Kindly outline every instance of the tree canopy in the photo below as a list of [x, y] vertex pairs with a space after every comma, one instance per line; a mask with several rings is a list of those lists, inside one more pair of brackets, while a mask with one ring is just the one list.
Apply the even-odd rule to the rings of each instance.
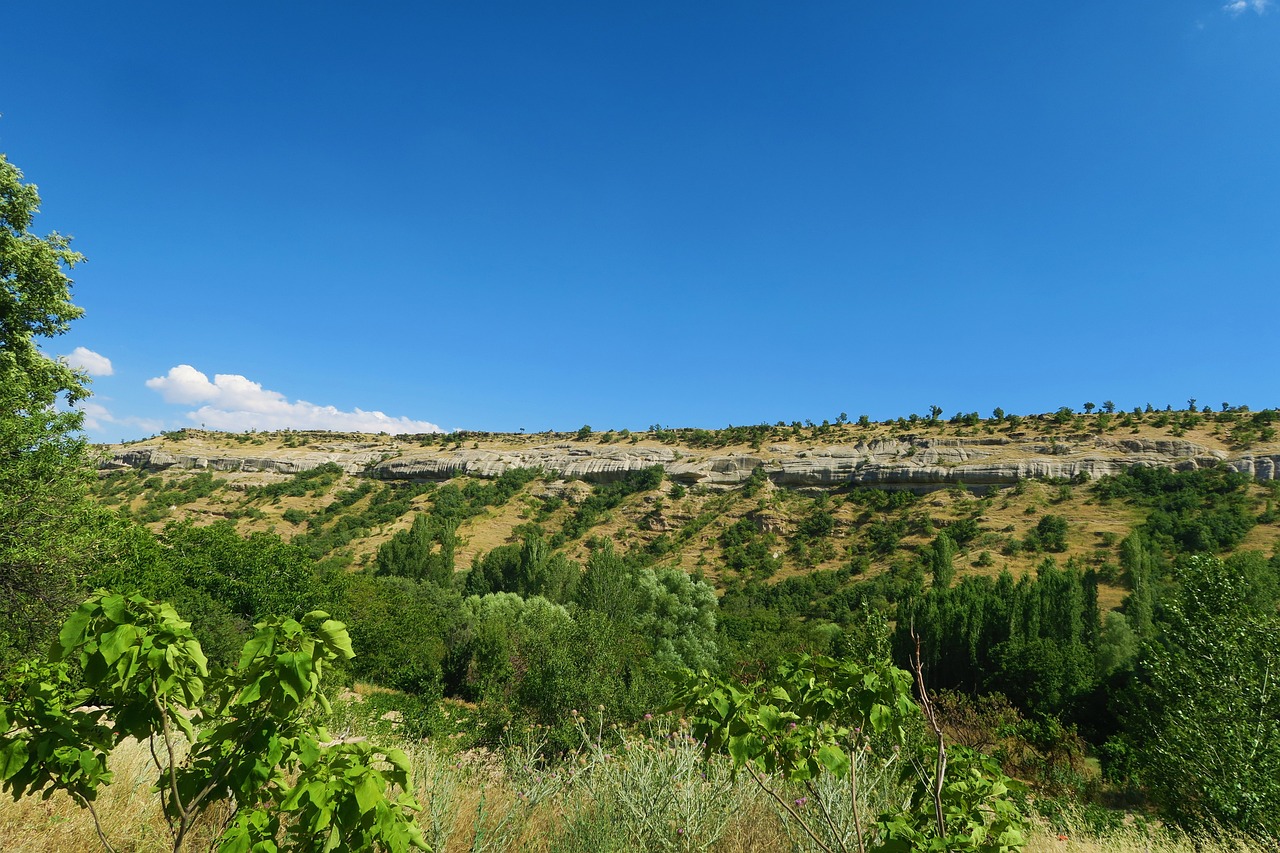
[[59, 401], [74, 403], [88, 393], [84, 375], [40, 352], [39, 340], [63, 334], [83, 310], [71, 302], [69, 270], [84, 258], [70, 249], [70, 238], [54, 232], [42, 237], [30, 231], [41, 202], [35, 185], [24, 183], [22, 172], [0, 153], [0, 594], [8, 603], [0, 620], [0, 662], [44, 640], [64, 609], [79, 596], [74, 581], [84, 572], [86, 552], [92, 549], [84, 534], [93, 511], [84, 499], [84, 485], [88, 470], [79, 412], [54, 408]]

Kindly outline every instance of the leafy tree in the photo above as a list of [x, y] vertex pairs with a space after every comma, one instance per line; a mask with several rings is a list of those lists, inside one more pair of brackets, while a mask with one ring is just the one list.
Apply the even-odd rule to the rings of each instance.
[[[708, 754], [722, 752], [777, 804], [786, 821], [826, 853], [857, 851], [861, 853], [911, 853], [915, 851], [968, 851], [972, 853], [1016, 853], [1025, 842], [1024, 818], [1010, 796], [1014, 785], [993, 761], [962, 747], [928, 746], [906, 737], [913, 721], [919, 723], [921, 715], [910, 694], [911, 675], [883, 661], [838, 660], [823, 656], [800, 655], [784, 659], [770, 677], [745, 686], [689, 672], [683, 676], [676, 702], [691, 719], [693, 730]], [[870, 767], [888, 768], [901, 760], [908, 806], [879, 814], [873, 825], [866, 809]], [[849, 781], [837, 787], [817, 784], [823, 775]], [[782, 786], [789, 782], [807, 795], [796, 798]], [[851, 815], [852, 832], [835, 815]], [[931, 721], [936, 720], [926, 698], [925, 707]]]
[[935, 586], [945, 588], [950, 585], [955, 576], [954, 559], [958, 552], [954, 541], [945, 531], [937, 535], [925, 554], [925, 559], [929, 569], [933, 576]]
[[1138, 747], [1138, 769], [1153, 795], [1171, 817], [1188, 825], [1224, 824], [1266, 838], [1280, 837], [1280, 693], [1275, 685], [1280, 666], [1280, 630], [1274, 569], [1260, 560], [1229, 565], [1214, 557], [1194, 556], [1176, 570], [1178, 585], [1164, 604], [1161, 635], [1145, 644], [1136, 666], [1136, 684], [1125, 718]]
[[[411, 770], [407, 757], [398, 750], [378, 750], [362, 739], [334, 738], [314, 721], [329, 706], [320, 689], [324, 672], [333, 662], [353, 656], [345, 626], [318, 610], [303, 617], [258, 623], [234, 670], [211, 676], [199, 642], [172, 608], [141, 597], [98, 592], [84, 602], [63, 626], [47, 662], [19, 665], [6, 695], [16, 697], [0, 706], [0, 781], [15, 797], [63, 790], [92, 813], [104, 848], [112, 849], [92, 805], [100, 788], [113, 780], [107, 763], [110, 752], [127, 738], [155, 743], [156, 792], [172, 832], [174, 853], [188, 848], [193, 826], [215, 804], [228, 812], [215, 848], [223, 853], [383, 848], [395, 852], [428, 848], [411, 816], [420, 807], [408, 792]], [[72, 663], [83, 676], [84, 688], [74, 688], [69, 675]], [[398, 786], [402, 793], [389, 797], [388, 785]]]
[[496, 592], [512, 592], [525, 597], [542, 596], [557, 603], [571, 600], [579, 580], [579, 566], [557, 552], [553, 552], [541, 534], [536, 529], [527, 533], [522, 543], [499, 546], [476, 560], [464, 583], [464, 590], [467, 595], [483, 595]]
[[636, 606], [635, 625], [637, 634], [652, 644], [655, 662], [668, 668], [715, 669], [717, 665], [717, 647], [715, 642], [717, 601], [714, 590], [710, 585], [692, 578], [685, 572], [677, 569], [642, 569], [636, 577]]
[[456, 520], [437, 521], [433, 515], [418, 513], [409, 530], [399, 531], [379, 548], [375, 562], [375, 573], [394, 575], [430, 582], [447, 588], [452, 582], [454, 567], [454, 551], [457, 545]]
[[343, 602], [343, 618], [349, 625], [353, 648], [357, 656], [350, 666], [357, 677], [433, 701], [440, 696], [447, 640], [461, 625], [461, 599], [457, 592], [426, 582], [416, 582], [407, 578], [352, 575]]
[[1064, 517], [1052, 514], [1043, 515], [1032, 532], [1026, 537], [1026, 547], [1031, 550], [1043, 550], [1053, 552], [1062, 552], [1067, 550], [1066, 535], [1068, 523]]
[[84, 440], [76, 434], [83, 420], [79, 412], [55, 409], [55, 402], [74, 403], [88, 394], [84, 377], [65, 364], [46, 357], [38, 348], [38, 339], [62, 335], [83, 310], [71, 302], [68, 271], [84, 258], [70, 249], [70, 239], [55, 232], [41, 238], [29, 230], [41, 203], [36, 186], [23, 183], [22, 173], [0, 153], [0, 595], [6, 603], [0, 618], [0, 665], [45, 643], [59, 620], [81, 595], [81, 580], [94, 559], [95, 543], [86, 526], [94, 512], [84, 497], [89, 470]]
[[634, 574], [621, 555], [616, 553], [611, 540], [605, 540], [601, 546], [593, 550], [589, 557], [577, 591], [576, 600], [580, 607], [601, 613], [616, 623], [627, 623], [633, 618], [637, 608]]

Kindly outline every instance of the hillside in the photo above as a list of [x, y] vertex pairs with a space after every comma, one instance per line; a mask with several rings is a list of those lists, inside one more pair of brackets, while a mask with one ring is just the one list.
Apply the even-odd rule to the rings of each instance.
[[[366, 566], [394, 533], [406, 529], [446, 483], [466, 493], [498, 478], [516, 483], [501, 500], [473, 499], [457, 528], [456, 569], [467, 569], [478, 555], [520, 539], [525, 525], [537, 524], [566, 557], [583, 561], [594, 537], [611, 537], [622, 549], [641, 548], [660, 562], [727, 583], [737, 579], [779, 579], [817, 569], [844, 570], [848, 576], [875, 577], [929, 544], [945, 528], [959, 546], [957, 574], [1032, 571], [1047, 555], [1100, 570], [1103, 606], [1118, 605], [1118, 543], [1146, 514], [1132, 503], [1099, 500], [1087, 484], [1137, 465], [1178, 470], [1230, 469], [1256, 478], [1248, 490], [1253, 511], [1269, 520], [1280, 470], [1275, 411], [1075, 413], [1065, 409], [1039, 416], [904, 418], [886, 422], [780, 424], [715, 430], [654, 428], [641, 434], [618, 431], [526, 435], [477, 433], [399, 436], [298, 432], [235, 434], [186, 430], [103, 450], [98, 498], [159, 529], [171, 521], [233, 521], [242, 532], [269, 530], [305, 545], [313, 555]], [[1250, 529], [1239, 547], [1270, 552], [1280, 539], [1280, 526], [1266, 522]], [[664, 475], [658, 487], [633, 490], [624, 481], [658, 465]], [[1036, 539], [1062, 519], [1066, 533], [1048, 549]], [[534, 469], [538, 476], [511, 476]]]

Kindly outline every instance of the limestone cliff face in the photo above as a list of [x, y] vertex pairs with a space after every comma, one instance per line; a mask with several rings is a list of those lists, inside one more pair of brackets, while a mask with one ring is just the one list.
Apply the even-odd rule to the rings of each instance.
[[1223, 464], [1261, 480], [1280, 478], [1280, 451], [1226, 453], [1187, 440], [1095, 437], [1053, 442], [1015, 435], [1010, 437], [939, 438], [911, 437], [825, 446], [778, 444], [750, 453], [722, 453], [644, 445], [559, 442], [514, 449], [440, 449], [347, 443], [333, 443], [318, 451], [279, 450], [266, 455], [237, 455], [227, 448], [207, 453], [172, 453], [157, 445], [118, 449], [101, 463], [104, 468], [180, 469], [291, 474], [335, 462], [349, 472], [386, 480], [446, 479], [458, 475], [493, 478], [512, 468], [537, 467], [563, 477], [602, 483], [659, 464], [671, 479], [685, 484], [724, 488], [743, 483], [759, 465], [779, 487], [804, 489], [859, 485], [924, 492], [961, 483], [970, 486], [1008, 486], [1025, 479], [1088, 477], [1094, 479], [1139, 464], [1186, 470]]

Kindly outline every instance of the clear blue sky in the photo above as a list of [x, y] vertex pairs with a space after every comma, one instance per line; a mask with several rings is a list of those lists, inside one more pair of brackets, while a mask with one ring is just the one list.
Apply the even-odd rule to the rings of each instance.
[[704, 426], [928, 411], [1044, 411], [1091, 402], [1279, 405], [1280, 213], [1280, 2], [1206, 0], [1045, 3], [452, 2], [68, 2], [6, 7], [0, 147], [42, 191], [41, 229], [73, 234], [89, 261], [75, 271], [75, 295], [87, 315], [46, 347], [96, 371], [90, 437], [109, 441], [181, 426], [355, 426], [382, 411], [389, 427], [497, 430]]

